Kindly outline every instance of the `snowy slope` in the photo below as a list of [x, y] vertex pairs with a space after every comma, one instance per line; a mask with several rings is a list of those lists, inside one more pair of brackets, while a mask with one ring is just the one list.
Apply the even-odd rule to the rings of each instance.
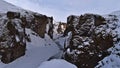
[[[0, 62], [0, 68], [38, 68], [38, 67], [43, 61], [47, 61], [50, 57], [55, 55], [55, 54], [59, 53], [59, 49], [55, 43], [54, 44], [53, 40], [50, 39], [48, 35], [46, 35], [44, 39], [40, 38], [37, 34], [35, 35], [33, 35], [33, 33], [36, 34], [30, 29], [26, 29], [26, 33], [30, 36], [31, 42], [27, 42], [27, 47], [25, 56], [21, 57], [22, 58], [19, 58], [13, 62], [8, 64], [2, 64], [4, 63]], [[6, 13], [8, 11], [16, 11], [24, 13], [23, 11], [27, 11], [25, 10], [20, 8], [10, 4], [11, 3], [8, 3], [2, 0], [0, 0], [0, 13]]]
[[38, 36], [33, 35], [32, 33], [35, 33], [29, 29], [26, 29], [26, 33], [30, 35], [31, 42], [27, 42], [27, 48], [25, 56], [22, 57], [18, 59], [11, 63], [7, 64], [0, 63], [0, 68], [37, 68], [43, 61], [47, 61], [50, 57], [58, 53], [59, 51], [59, 49], [55, 43], [46, 35], [45, 39], [43, 39]]
[[[114, 31], [116, 32], [114, 33], [118, 35], [117, 36], [114, 40], [119, 39], [119, 40], [116, 40], [118, 41], [114, 43], [114, 46], [107, 50], [111, 52], [111, 54], [110, 55], [106, 57], [98, 63], [100, 64], [95, 67], [98, 68], [98, 67], [101, 68], [120, 68], [120, 15], [120, 11], [114, 11], [116, 12], [112, 12], [111, 14], [105, 16], [105, 18], [109, 19], [107, 20], [112, 20], [113, 18], [117, 18], [118, 19], [117, 22], [112, 21], [114, 22], [111, 23], [118, 26], [116, 28]], [[110, 26], [113, 27], [112, 25]], [[112, 14], [113, 16], [111, 16]], [[115, 15], [116, 16], [114, 16], [114, 15]]]
[[8, 11], [22, 11], [24, 10], [11, 4], [2, 0], [0, 0], [0, 13], [6, 13]]
[[[30, 36], [31, 42], [27, 42], [27, 48], [25, 56], [24, 56], [20, 58], [19, 58], [13, 62], [8, 64], [2, 64], [4, 63], [0, 62], [0, 68], [59, 68], [57, 67], [64, 68], [76, 68], [75, 66], [63, 60], [56, 60], [46, 61], [49, 59], [54, 56], [59, 54], [60, 53], [61, 53], [60, 49], [63, 49], [63, 46], [66, 38], [64, 37], [60, 37], [61, 35], [54, 34], [54, 41], [50, 39], [48, 35], [46, 34], [44, 39], [40, 38], [36, 33], [29, 29], [26, 29], [26, 34]], [[120, 41], [114, 44], [116, 45], [108, 50], [112, 53], [110, 55], [106, 57], [102, 60], [99, 62], [98, 66], [95, 67], [98, 68], [120, 68]], [[21, 12], [25, 11], [25, 10], [10, 4], [11, 3], [8, 3], [2, 0], [0, 0], [0, 13], [6, 13], [8, 11], [17, 11]], [[119, 39], [120, 37], [120, 11], [115, 11], [108, 15], [104, 16], [105, 17], [109, 19], [110, 19], [109, 15], [116, 15], [119, 20], [117, 23], [117, 29], [116, 27], [115, 32], [117, 32]], [[62, 66], [64, 67], [61, 67]]]
[[114, 15], [120, 16], [120, 11], [115, 11], [109, 14]]
[[[26, 29], [26, 34], [29, 35], [30, 41], [31, 42], [27, 42], [27, 45], [26, 54], [23, 56], [8, 64], [3, 64], [5, 63], [0, 62], [0, 68], [39, 68], [37, 67], [42, 68], [44, 68], [42, 64], [45, 64], [42, 62], [44, 62], [51, 59], [55, 58], [56, 56], [59, 57], [59, 52], [61, 56], [62, 54], [59, 47], [58, 46], [50, 37], [46, 34], [44, 39], [39, 37], [35, 32], [30, 29]], [[15, 11], [22, 13], [22, 15], [26, 15], [25, 11], [26, 12], [27, 11], [31, 13], [33, 12], [26, 10], [25, 10], [21, 8], [15, 6], [2, 0], [0, 0], [0, 13], [7, 13], [5, 12], [10, 11], [17, 12]], [[53, 61], [52, 60], [52, 65], [49, 64], [47, 64], [48, 67], [46, 68], [50, 68], [50, 66], [52, 66], [55, 68], [59, 66], [59, 67], [62, 66], [64, 67], [62, 68], [76, 68], [76, 66], [71, 64], [68, 62], [64, 60], [55, 60], [57, 61]], [[29, 16], [28, 13], [27, 16]], [[51, 61], [49, 61], [50, 62], [51, 64]], [[53, 66], [54, 65], [55, 63], [55, 66]]]

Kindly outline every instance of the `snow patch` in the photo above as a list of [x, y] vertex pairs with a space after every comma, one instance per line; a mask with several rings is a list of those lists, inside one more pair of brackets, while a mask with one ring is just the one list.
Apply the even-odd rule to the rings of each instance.
[[44, 62], [37, 68], [78, 68], [76, 66], [64, 60], [60, 59], [55, 59], [53, 60]]

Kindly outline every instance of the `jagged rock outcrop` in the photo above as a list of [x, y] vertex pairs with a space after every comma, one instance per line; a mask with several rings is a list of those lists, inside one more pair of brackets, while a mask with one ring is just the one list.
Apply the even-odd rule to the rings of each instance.
[[4, 16], [0, 18], [0, 49], [1, 61], [5, 63], [7, 63], [11, 62], [16, 59], [25, 54], [26, 47], [25, 32], [25, 28], [22, 27], [22, 21], [17, 17], [19, 16], [16, 16], [17, 13], [8, 12], [6, 16], [5, 14]]
[[57, 31], [59, 34], [63, 34], [66, 28], [66, 24], [68, 23], [61, 22], [60, 21], [57, 29]]
[[106, 15], [105, 17], [107, 21], [109, 24], [108, 24], [112, 30], [113, 38], [114, 43], [113, 44], [115, 45], [107, 50], [110, 52], [110, 55], [106, 57], [100, 61], [99, 60], [99, 64], [94, 68], [104, 68], [108, 67], [115, 68], [120, 68], [119, 62], [120, 60], [120, 21], [119, 14], [115, 15], [116, 14], [108, 14], [110, 15]]
[[[116, 26], [117, 21], [113, 22], [112, 23], [103, 17], [99, 15], [89, 14], [83, 14], [85, 15], [77, 16], [72, 15], [67, 18], [67, 27], [64, 33], [64, 37], [65, 36], [70, 32], [72, 33], [70, 34], [68, 39], [66, 41], [64, 53], [64, 59], [65, 59], [70, 62], [78, 66], [78, 68], [93, 68], [99, 63], [97, 62], [101, 60], [105, 57], [110, 54], [107, 50], [109, 48], [113, 46], [114, 46], [115, 39], [117, 35], [114, 30], [115, 28], [116, 30], [117, 24]], [[114, 27], [111, 27], [112, 26]]]
[[1, 14], [0, 21], [0, 49], [1, 61], [5, 63], [9, 63], [22, 56], [25, 55], [26, 47], [26, 40], [30, 39], [27, 37], [30, 35], [27, 35], [25, 27], [26, 28], [30, 29], [32, 30], [38, 34], [41, 38], [44, 38], [46, 32], [52, 39], [53, 37], [53, 18], [51, 17], [47, 17], [47, 16], [36, 13], [30, 12], [18, 12], [8, 11], [7, 13]]
[[54, 29], [53, 18], [54, 17], [49, 17], [48, 20], [48, 25], [46, 29], [47, 34], [49, 35], [52, 40], [53, 38], [53, 34], [54, 30], [52, 29]]
[[53, 31], [53, 18], [52, 17], [48, 17], [44, 15], [36, 13], [30, 13], [26, 12], [26, 14], [21, 16], [21, 19], [25, 25], [25, 27], [29, 28], [36, 32], [40, 37], [44, 38], [46, 32], [52, 39]]

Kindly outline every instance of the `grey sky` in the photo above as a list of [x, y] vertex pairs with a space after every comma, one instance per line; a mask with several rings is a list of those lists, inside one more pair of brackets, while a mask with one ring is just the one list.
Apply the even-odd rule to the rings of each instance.
[[5, 0], [13, 4], [23, 8], [26, 9], [41, 13], [42, 14], [49, 15], [47, 16], [52, 16], [56, 19], [54, 20], [61, 21], [66, 21], [67, 16], [72, 15], [70, 14], [78, 15], [86, 13], [92, 13], [99, 14], [103, 14], [112, 13], [110, 12], [120, 10], [120, 0]]

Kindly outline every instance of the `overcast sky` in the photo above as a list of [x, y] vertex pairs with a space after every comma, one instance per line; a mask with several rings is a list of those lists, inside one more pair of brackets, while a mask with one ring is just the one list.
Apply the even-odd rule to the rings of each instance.
[[48, 15], [49, 16], [53, 16], [55, 20], [60, 21], [66, 21], [67, 16], [72, 15], [70, 14], [78, 15], [86, 13], [92, 13], [99, 14], [103, 14], [112, 13], [110, 12], [120, 10], [120, 0], [5, 0], [13, 4], [23, 8], [26, 9], [41, 13], [42, 14]]

